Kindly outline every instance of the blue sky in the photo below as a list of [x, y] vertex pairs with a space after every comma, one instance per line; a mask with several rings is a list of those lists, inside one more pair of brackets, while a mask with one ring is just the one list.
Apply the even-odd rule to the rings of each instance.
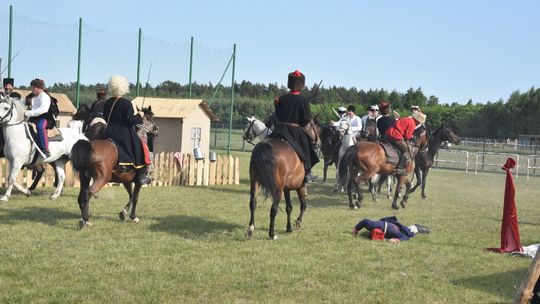
[[310, 84], [323, 80], [323, 86], [335, 85], [363, 89], [382, 88], [404, 92], [410, 87], [421, 87], [426, 95], [436, 95], [444, 103], [473, 101], [482, 103], [506, 98], [515, 90], [525, 91], [534, 86], [539, 87], [540, 55], [540, 21], [536, 15], [540, 9], [540, 1], [315, 1], [159, 1], [134, 1], [12, 0], [3, 3], [0, 11], [7, 12], [11, 3], [16, 13], [49, 23], [74, 25], [81, 16], [85, 24], [110, 32], [134, 34], [142, 26], [144, 34], [163, 41], [187, 43], [192, 35], [198, 44], [217, 49], [230, 49], [233, 43], [237, 44], [236, 79], [256, 82], [286, 84], [286, 73], [298, 68], [305, 73]]

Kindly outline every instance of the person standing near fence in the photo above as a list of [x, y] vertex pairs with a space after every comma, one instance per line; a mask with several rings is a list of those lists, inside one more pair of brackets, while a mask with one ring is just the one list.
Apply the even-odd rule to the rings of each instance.
[[274, 101], [275, 109], [275, 113], [277, 120], [275, 128], [269, 137], [285, 139], [293, 148], [300, 158], [304, 163], [305, 172], [305, 179], [307, 182], [315, 180], [317, 177], [311, 174], [311, 168], [320, 161], [308, 135], [305, 131], [303, 127], [309, 123], [311, 117], [310, 108], [310, 103], [301, 93], [305, 86], [305, 76], [300, 71], [296, 70], [288, 75], [288, 83], [289, 93], [278, 98]]

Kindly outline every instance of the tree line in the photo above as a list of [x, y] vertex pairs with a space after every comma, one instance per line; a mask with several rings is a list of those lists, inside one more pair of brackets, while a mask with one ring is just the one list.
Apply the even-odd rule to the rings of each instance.
[[[421, 88], [410, 88], [406, 92], [390, 91], [383, 89], [371, 89], [367, 90], [335, 86], [318, 88], [316, 84], [306, 87], [303, 94], [310, 99], [312, 113], [319, 116], [324, 124], [331, 119], [336, 120], [336, 116], [332, 110], [340, 106], [355, 105], [358, 115], [364, 115], [370, 105], [379, 103], [384, 100], [388, 101], [402, 116], [410, 114], [410, 106], [417, 105], [428, 115], [427, 125], [438, 126], [445, 122], [463, 137], [516, 138], [520, 134], [540, 134], [540, 89], [532, 88], [526, 92], [515, 91], [505, 100], [501, 99], [494, 102], [474, 103], [470, 100], [464, 104], [455, 102], [451, 104], [442, 103], [436, 95], [426, 96]], [[275, 98], [287, 93], [287, 87], [274, 83], [266, 84], [243, 81], [235, 85], [233, 124], [238, 127], [246, 123], [245, 116], [252, 115], [264, 121], [273, 111], [273, 102]], [[230, 107], [231, 87], [217, 87], [211, 83], [206, 84], [192, 83], [192, 98], [200, 98], [212, 103], [211, 107], [222, 123], [228, 123]], [[140, 95], [151, 97], [178, 98], [187, 98], [189, 93], [189, 85], [170, 81], [165, 81], [155, 86], [146, 85], [140, 88]], [[106, 86], [100, 83], [91, 85], [81, 85], [80, 92], [81, 104], [94, 102], [96, 89]], [[76, 83], [56, 83], [48, 89], [53, 92], [66, 93], [74, 102], [76, 91]], [[132, 84], [130, 97], [134, 97], [135, 90]]]

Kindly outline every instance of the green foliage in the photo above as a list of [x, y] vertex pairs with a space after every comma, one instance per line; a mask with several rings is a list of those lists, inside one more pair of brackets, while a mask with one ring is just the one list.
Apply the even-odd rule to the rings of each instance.
[[[502, 100], [485, 104], [475, 104], [470, 100], [465, 104], [454, 103], [446, 104], [433, 95], [426, 97], [421, 88], [410, 88], [404, 93], [382, 89], [359, 90], [355, 87], [349, 88], [334, 86], [317, 88], [317, 84], [307, 86], [303, 93], [311, 100], [312, 113], [319, 116], [323, 122], [337, 119], [332, 110], [340, 106], [356, 105], [358, 115], [363, 115], [369, 106], [387, 99], [402, 116], [409, 115], [410, 106], [417, 105], [428, 115], [428, 124], [439, 125], [444, 122], [452, 126], [462, 137], [515, 138], [520, 134], [540, 134], [540, 124], [537, 119], [540, 115], [540, 89], [532, 88], [523, 94], [516, 90], [506, 101]], [[235, 86], [235, 103], [233, 111], [233, 125], [238, 126], [245, 124], [245, 116], [252, 115], [264, 121], [273, 111], [273, 100], [286, 93], [288, 88], [274, 84], [265, 84], [243, 81]], [[206, 84], [192, 83], [192, 98], [202, 98], [211, 103], [211, 107], [223, 123], [229, 123], [231, 87], [217, 87], [210, 83]], [[156, 86], [140, 87], [140, 95], [154, 97], [188, 98], [189, 86], [172, 81], [164, 81]], [[97, 88], [106, 86], [103, 83], [94, 85], [81, 85], [81, 103], [90, 103], [94, 100]], [[55, 84], [49, 90], [66, 94], [75, 101], [75, 83], [63, 84]], [[134, 97], [136, 91], [133, 84], [130, 97]]]

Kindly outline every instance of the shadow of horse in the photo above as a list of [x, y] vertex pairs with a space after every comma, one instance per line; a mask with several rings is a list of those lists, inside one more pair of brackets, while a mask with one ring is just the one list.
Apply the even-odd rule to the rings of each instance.
[[55, 208], [35, 207], [25, 207], [27, 208], [8, 210], [3, 210], [0, 216], [0, 224], [12, 224], [23, 221], [28, 221], [36, 223], [40, 223], [51, 226], [58, 226], [60, 221], [73, 219], [78, 217], [78, 214], [74, 212], [68, 212], [60, 210]]
[[241, 228], [240, 225], [202, 217], [181, 215], [171, 215], [171, 216], [151, 218], [159, 223], [152, 224], [149, 228], [152, 231], [164, 232], [182, 237], [188, 239], [197, 239], [204, 238], [211, 234], [231, 233], [235, 230]]

